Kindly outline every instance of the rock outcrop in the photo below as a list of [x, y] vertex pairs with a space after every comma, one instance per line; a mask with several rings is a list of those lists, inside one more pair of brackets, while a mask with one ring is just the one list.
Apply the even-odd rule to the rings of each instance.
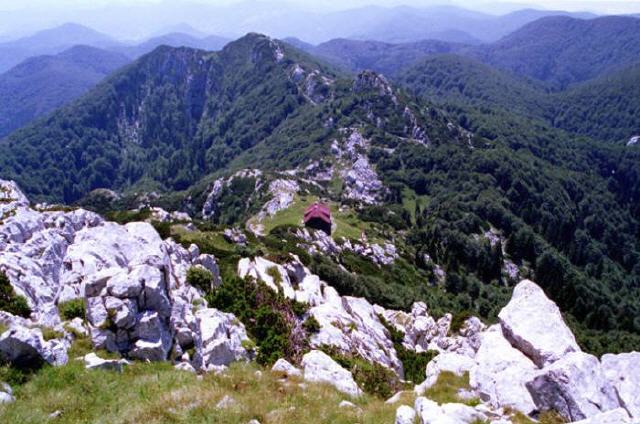
[[0, 358], [19, 365], [35, 365], [46, 362], [51, 365], [62, 365], [68, 362], [67, 351], [70, 345], [68, 340], [64, 339], [56, 339], [45, 341], [43, 335], [42, 330], [38, 328], [30, 328], [19, 326], [15, 326], [4, 332], [0, 337]]
[[195, 332], [196, 338], [195, 342], [196, 356], [193, 361], [196, 368], [207, 371], [218, 370], [232, 362], [248, 360], [252, 357], [245, 348], [245, 344], [250, 341], [246, 333], [244, 325], [238, 321], [235, 315], [208, 308], [199, 310], [196, 314]]
[[526, 384], [537, 407], [542, 410], [554, 410], [572, 421], [581, 420], [620, 407], [615, 389], [606, 378], [596, 357], [582, 352], [572, 352], [542, 370], [531, 381]]
[[333, 386], [338, 390], [353, 397], [357, 397], [362, 395], [362, 391], [355, 382], [351, 373], [343, 368], [324, 352], [314, 350], [304, 355], [302, 360], [302, 364], [304, 371], [304, 380], [311, 382], [316, 382], [329, 384]]
[[640, 352], [630, 352], [632, 353], [612, 354], [606, 354], [601, 357], [602, 369], [606, 377], [616, 389], [622, 405], [636, 420], [640, 420]]
[[495, 408], [504, 407], [509, 407], [527, 414], [533, 412], [536, 408], [530, 394], [525, 385], [535, 374], [538, 369], [533, 362], [521, 352], [511, 346], [505, 338], [499, 325], [494, 325], [482, 334], [480, 347], [475, 357], [475, 364], [470, 371], [470, 385], [478, 394], [481, 400]]
[[[31, 320], [9, 318], [10, 330], [0, 338], [0, 350], [12, 361], [39, 359], [58, 366], [67, 361], [66, 351], [70, 344], [71, 337], [61, 325], [57, 304], [84, 297], [90, 337], [96, 349], [102, 348], [143, 360], [167, 360], [171, 352], [179, 357], [199, 341], [207, 340], [197, 346], [201, 357], [211, 358], [209, 334], [203, 337], [202, 331], [211, 328], [206, 319], [216, 321], [216, 314], [204, 315], [197, 324], [196, 312], [207, 306], [200, 291], [185, 283], [189, 267], [199, 266], [209, 270], [219, 285], [219, 274], [215, 258], [210, 255], [201, 255], [196, 245], [186, 249], [171, 240], [163, 240], [149, 223], [133, 223], [122, 225], [105, 221], [98, 215], [81, 209], [72, 211], [37, 210], [30, 207], [26, 197], [13, 182], [0, 181], [1, 210], [0, 229], [0, 270], [5, 272], [16, 292], [26, 297], [34, 312]], [[37, 325], [57, 328], [62, 337], [45, 342]], [[237, 326], [234, 318], [227, 317], [219, 331], [235, 335]], [[223, 355], [217, 358], [235, 359], [237, 355]]]
[[564, 321], [558, 307], [546, 296], [541, 288], [531, 281], [524, 280], [515, 287], [511, 301], [499, 314], [500, 323], [504, 334], [511, 344], [530, 358], [537, 366], [542, 367], [553, 363], [569, 353], [580, 351], [574, 336]]

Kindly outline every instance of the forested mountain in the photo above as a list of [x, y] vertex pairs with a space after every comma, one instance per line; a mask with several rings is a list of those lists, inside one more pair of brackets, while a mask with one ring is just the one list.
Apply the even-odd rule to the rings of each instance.
[[[458, 311], [468, 309], [491, 320], [508, 295], [509, 277], [502, 271], [509, 262], [519, 275], [531, 275], [574, 320], [582, 343], [590, 350], [637, 348], [640, 342], [640, 243], [640, 149], [579, 138], [526, 115], [523, 111], [538, 104], [533, 100], [517, 100], [522, 113], [510, 113], [508, 101], [503, 108], [490, 108], [479, 102], [434, 103], [396, 88], [380, 75], [367, 71], [354, 77], [335, 71], [287, 44], [252, 33], [214, 53], [187, 48], [160, 48], [121, 70], [79, 100], [0, 142], [0, 177], [14, 179], [35, 199], [74, 202], [96, 189], [107, 188], [123, 192], [155, 190], [174, 199], [172, 203], [216, 224], [239, 225], [260, 209], [256, 175], [274, 174], [293, 179], [311, 195], [354, 206], [358, 222], [382, 226], [376, 237], [392, 238], [400, 247], [401, 263], [383, 269], [345, 254], [339, 268], [330, 260], [314, 262], [314, 271], [344, 294], [362, 296], [387, 307], [407, 308], [418, 298]], [[438, 95], [464, 99], [475, 90], [505, 94], [511, 98], [534, 98], [540, 86], [512, 77], [501, 79], [491, 68], [447, 55], [432, 65], [428, 81], [414, 80]], [[209, 183], [216, 177], [229, 177], [227, 190], [215, 191]], [[286, 230], [273, 228], [273, 244], [289, 236]], [[454, 79], [461, 74], [474, 76], [467, 88]], [[446, 272], [446, 279], [438, 282], [435, 263]], [[246, 167], [257, 168], [263, 172], [233, 173]], [[203, 212], [219, 205], [225, 208], [209, 216]], [[446, 65], [452, 71], [438, 74], [437, 67]], [[445, 291], [432, 291], [426, 280]], [[235, 180], [228, 175], [245, 175]]]
[[0, 73], [4, 72], [26, 59], [34, 56], [55, 54], [68, 49], [80, 43], [96, 47], [110, 47], [118, 43], [106, 35], [105, 35], [86, 27], [76, 24], [66, 24], [59, 27], [42, 31], [31, 36], [15, 40], [0, 44]]
[[0, 76], [0, 139], [12, 131], [25, 125], [34, 119], [51, 111], [83, 94], [112, 72], [130, 62], [128, 57], [105, 50], [86, 46], [77, 46], [58, 54], [51, 56], [40, 56], [28, 59]]
[[560, 92], [553, 90], [547, 84], [508, 73], [481, 63], [473, 59], [454, 55], [440, 55], [422, 60], [399, 75], [397, 81], [417, 94], [442, 105], [461, 105], [494, 110], [499, 109], [502, 113], [519, 114], [577, 134], [587, 135], [603, 141], [624, 142], [637, 133], [639, 127], [638, 112], [640, 105], [637, 94], [640, 83], [640, 74], [637, 64], [624, 69], [581, 84]]
[[396, 44], [374, 41], [365, 41], [342, 39], [334, 39], [316, 46], [297, 43], [297, 46], [314, 55], [324, 59], [333, 64], [344, 69], [355, 72], [367, 69], [374, 70], [389, 76], [393, 76], [404, 68], [429, 55], [456, 52], [469, 47], [463, 44], [433, 40]]
[[483, 62], [522, 75], [548, 82], [560, 90], [573, 83], [589, 80], [638, 61], [640, 54], [640, 19], [631, 17], [611, 16], [588, 20], [554, 16], [540, 19], [529, 24], [485, 48], [479, 49], [477, 55]]
[[619, 71], [606, 74], [598, 78], [576, 86], [556, 96], [558, 98], [553, 121], [554, 125], [572, 132], [589, 135], [599, 139], [608, 140], [627, 140], [631, 137], [640, 134], [640, 59], [636, 64]]
[[188, 47], [210, 51], [217, 51], [222, 49], [230, 40], [222, 37], [214, 36], [196, 36], [184, 33], [176, 32], [171, 32], [159, 36], [153, 37], [137, 45], [127, 46], [120, 46], [111, 50], [124, 54], [133, 59], [137, 58], [152, 51], [158, 47], [164, 45], [174, 47]]

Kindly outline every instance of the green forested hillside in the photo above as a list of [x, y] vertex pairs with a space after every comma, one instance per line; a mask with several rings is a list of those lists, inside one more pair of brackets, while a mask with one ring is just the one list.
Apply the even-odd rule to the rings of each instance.
[[[0, 142], [0, 177], [16, 179], [34, 199], [74, 202], [96, 188], [156, 190], [195, 204], [191, 211], [200, 211], [211, 176], [226, 175], [245, 166], [272, 172], [305, 167], [314, 160], [330, 165], [336, 161], [330, 145], [356, 129], [368, 142], [365, 152], [386, 188], [380, 206], [365, 206], [352, 201], [358, 225], [377, 226], [376, 237], [393, 238], [402, 256], [394, 266], [379, 267], [354, 255], [341, 257], [339, 265], [326, 258], [308, 258], [308, 265], [342, 293], [364, 296], [381, 305], [407, 308], [414, 300], [425, 299], [443, 309], [470, 310], [490, 320], [507, 298], [511, 280], [502, 270], [508, 261], [541, 284], [574, 322], [583, 343], [590, 351], [640, 349], [640, 149], [569, 134], [534, 115], [546, 113], [545, 92], [539, 85], [500, 73], [466, 59], [445, 56], [423, 68], [429, 76], [412, 71], [405, 81], [422, 96], [398, 89], [372, 71], [353, 76], [338, 74], [295, 49], [263, 36], [251, 34], [214, 53], [184, 48], [161, 48], [122, 70], [75, 103]], [[254, 180], [224, 193], [223, 203], [254, 211], [262, 206], [250, 204]], [[273, 228], [263, 243], [284, 251], [292, 235], [282, 228]], [[339, 190], [302, 181], [315, 194], [341, 204]], [[226, 214], [224, 221], [204, 224], [243, 225], [246, 213]], [[447, 278], [438, 282], [433, 263], [443, 266]], [[496, 243], [489, 242], [487, 232], [499, 235]]]
[[558, 89], [562, 89], [573, 83], [586, 81], [638, 61], [640, 54], [640, 19], [632, 17], [609, 16], [586, 20], [557, 16], [540, 19], [528, 24], [497, 42], [477, 50], [474, 55], [486, 63], [525, 76], [548, 82]]
[[96, 48], [85, 46], [77, 46], [53, 56], [38, 56], [25, 61], [0, 76], [0, 139], [12, 131], [25, 125], [31, 121], [82, 95], [112, 72], [131, 61], [125, 56]]
[[549, 86], [537, 81], [520, 77], [491, 67], [469, 58], [452, 55], [439, 55], [422, 60], [399, 75], [398, 82], [417, 94], [441, 105], [455, 105], [480, 110], [511, 115], [516, 114], [574, 133], [609, 142], [626, 142], [640, 131], [638, 90], [640, 86], [640, 68], [637, 63], [624, 69], [584, 83], [574, 85], [569, 89], [558, 92], [550, 90]]
[[[0, 167], [4, 177], [15, 178], [32, 194], [52, 199], [73, 202], [97, 187], [124, 188], [146, 181], [150, 187], [180, 190], [185, 189], [205, 174], [219, 169], [240, 152], [257, 143], [267, 136], [291, 113], [305, 103], [296, 84], [287, 76], [297, 52], [287, 56], [286, 60], [278, 61], [275, 55], [277, 45], [266, 37], [251, 35], [233, 43], [218, 54], [185, 48], [160, 48], [119, 72], [78, 101], [33, 125], [19, 131], [0, 144]], [[322, 92], [322, 84], [318, 84], [317, 92]], [[300, 66], [307, 66], [301, 57]]]

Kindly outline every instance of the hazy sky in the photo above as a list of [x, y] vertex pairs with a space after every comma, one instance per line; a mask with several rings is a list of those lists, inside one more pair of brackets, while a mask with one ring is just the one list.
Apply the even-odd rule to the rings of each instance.
[[[592, 0], [532, 0], [500, 1], [478, 0], [331, 0], [286, 0], [287, 3], [293, 3], [300, 7], [311, 8], [319, 8], [342, 9], [372, 4], [392, 6], [402, 4], [415, 5], [452, 4], [474, 9], [494, 11], [515, 9], [523, 7], [533, 7], [574, 11], [591, 11], [599, 13], [640, 13], [640, 0], [620, 0], [614, 1]], [[89, 9], [118, 4], [123, 5], [159, 3], [167, 0], [0, 0], [0, 10], [35, 10], [58, 9]], [[225, 5], [238, 2], [238, 0], [170, 0], [173, 4], [181, 2], [199, 2], [214, 5]]]

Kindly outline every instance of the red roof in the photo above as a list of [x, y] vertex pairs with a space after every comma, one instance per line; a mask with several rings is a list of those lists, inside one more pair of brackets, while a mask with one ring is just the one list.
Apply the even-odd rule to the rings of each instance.
[[314, 203], [305, 210], [304, 217], [304, 222], [307, 223], [310, 219], [318, 218], [330, 224], [331, 222], [331, 215], [329, 207], [327, 205], [319, 203]]

